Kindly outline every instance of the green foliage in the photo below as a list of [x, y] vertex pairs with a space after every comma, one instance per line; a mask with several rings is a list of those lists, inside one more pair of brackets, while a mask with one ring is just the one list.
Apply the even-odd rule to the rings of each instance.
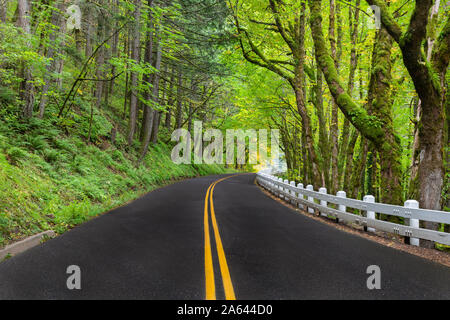
[[15, 103], [17, 98], [16, 93], [16, 92], [8, 87], [0, 86], [0, 106], [5, 106], [10, 105]]
[[[347, 167], [354, 162], [363, 170], [363, 136], [374, 143], [380, 152], [401, 154], [395, 161], [405, 174], [401, 181], [405, 195], [408, 185], [411, 158], [415, 89], [404, 64], [402, 52], [397, 45], [384, 50], [377, 32], [368, 28], [367, 3], [349, 5], [346, 1], [336, 1], [336, 22], [338, 60], [326, 53], [333, 38], [328, 32], [331, 19], [329, 15], [331, 2], [322, 1], [322, 10], [313, 10], [303, 1], [264, 1], [248, 0], [234, 3], [214, 0], [179, 0], [167, 2], [154, 2], [152, 7], [142, 0], [139, 22], [135, 20], [135, 2], [120, 0], [106, 7], [85, 0], [79, 3], [84, 14], [89, 12], [90, 30], [83, 24], [81, 32], [66, 32], [53, 20], [58, 2], [33, 2], [30, 18], [31, 32], [18, 28], [11, 4], [7, 23], [0, 23], [0, 245], [42, 230], [53, 229], [62, 232], [102, 212], [135, 198], [144, 192], [178, 178], [226, 172], [221, 165], [174, 165], [170, 158], [170, 139], [177, 106], [181, 105], [182, 121], [187, 128], [189, 111], [194, 110], [191, 121], [202, 120], [207, 128], [230, 129], [280, 129], [283, 158], [290, 165], [285, 178], [309, 185], [314, 176], [312, 164], [319, 165], [326, 185], [334, 173], [331, 164], [332, 149], [339, 153], [338, 180], [342, 180]], [[142, 144], [138, 137], [144, 122], [144, 105], [173, 116], [171, 126], [167, 127], [161, 122], [158, 143], [152, 143], [141, 165], [137, 165]], [[373, 193], [379, 199], [383, 191], [380, 182], [380, 157], [369, 145], [370, 161], [362, 172], [350, 178], [362, 185], [357, 194]], [[25, 70], [31, 70], [34, 99], [33, 118], [22, 116]], [[396, 20], [402, 26], [408, 25], [415, 3], [392, 1], [388, 10], [403, 12]], [[441, 6], [439, 15], [427, 29], [428, 34], [441, 39], [447, 32], [443, 24], [449, 10]], [[138, 99], [135, 140], [128, 144], [130, 98], [135, 93]], [[351, 127], [349, 121], [362, 132], [349, 157], [343, 144], [345, 129]], [[389, 86], [389, 95], [371, 94], [371, 76], [380, 74], [379, 82]], [[162, 47], [162, 66], [157, 71], [155, 56], [150, 59], [144, 54], [151, 39], [154, 53]], [[311, 31], [322, 22], [323, 44], [315, 47]], [[301, 53], [299, 48], [304, 39], [303, 85], [298, 85]], [[158, 98], [153, 97], [153, 76], [161, 76]], [[355, 43], [352, 43], [352, 32], [357, 11], [360, 15]], [[357, 68], [350, 80], [351, 53], [356, 54]], [[37, 117], [38, 105], [47, 100], [43, 120]], [[333, 118], [333, 100], [340, 104], [336, 124]], [[342, 133], [337, 148], [333, 149], [329, 140]], [[305, 17], [305, 38], [300, 40], [301, 17]], [[229, 15], [232, 8], [242, 30], [236, 30], [234, 17]], [[373, 60], [376, 44], [381, 58], [377, 64]], [[140, 34], [139, 50], [133, 49], [135, 36]], [[243, 58], [245, 52], [250, 57], [258, 62], [253, 65]], [[132, 56], [137, 51], [144, 55], [137, 62]], [[435, 85], [440, 84], [437, 73], [432, 73]], [[390, 139], [384, 139], [386, 130], [394, 132]], [[311, 149], [316, 153], [318, 161], [311, 161]], [[305, 137], [312, 141], [312, 148], [307, 149]], [[259, 168], [247, 165], [244, 169], [251, 171]], [[304, 94], [303, 105], [296, 93]], [[443, 192], [449, 189], [447, 176]], [[111, 36], [102, 47], [96, 47]], [[319, 75], [324, 76], [319, 88]]]
[[[167, 101], [156, 102], [143, 95], [152, 92], [152, 75], [159, 73], [168, 80], [179, 69], [183, 74], [183, 87], [193, 86], [191, 79], [198, 81], [197, 98], [184, 91], [180, 99], [196, 108], [205, 100], [205, 104], [222, 106], [226, 103], [209, 92], [216, 90], [215, 72], [223, 71], [218, 61], [228, 35], [226, 24], [227, 10], [226, 3], [212, 0], [199, 1], [183, 0], [165, 4], [155, 3], [151, 8], [143, 2], [140, 15], [141, 49], [145, 44], [146, 38], [153, 30], [158, 36], [158, 45], [162, 49], [165, 74], [146, 59], [136, 62], [124, 47], [130, 25], [135, 23], [133, 2], [119, 0], [110, 7], [83, 1], [79, 3], [83, 13], [90, 12], [91, 29], [78, 32], [67, 32], [59, 27], [64, 14], [59, 2], [34, 2], [27, 20], [30, 28], [17, 26], [18, 17], [11, 4], [6, 23], [0, 23], [0, 245], [43, 230], [53, 229], [62, 232], [106, 210], [122, 204], [156, 187], [180, 178], [226, 172], [222, 166], [210, 165], [175, 165], [170, 158], [171, 147], [160, 141], [169, 141], [171, 130], [162, 127], [159, 142], [151, 146], [141, 165], [137, 166], [140, 155], [141, 142], [137, 139], [129, 146], [127, 140], [128, 119], [123, 113], [129, 100], [125, 87], [136, 91], [140, 102], [138, 120], [142, 119], [141, 106], [146, 104], [164, 113], [169, 107]], [[31, 118], [23, 113], [28, 101], [35, 106]], [[97, 88], [104, 83], [102, 99], [97, 101]], [[138, 81], [131, 88], [130, 73], [137, 75]], [[36, 113], [44, 104], [46, 108], [42, 120]], [[110, 81], [102, 80], [114, 78], [114, 90], [109, 90]], [[220, 39], [221, 43], [205, 41], [209, 37]], [[111, 137], [113, 127], [118, 129], [113, 143]], [[116, 53], [113, 49], [114, 40], [117, 44]], [[204, 105], [201, 111], [207, 116]], [[176, 27], [171, 21], [177, 21]]]
[[60, 157], [60, 155], [59, 151], [52, 149], [48, 149], [44, 150], [44, 158], [47, 162], [51, 163], [55, 163]]
[[[10, 125], [0, 120], [0, 246], [16, 239], [45, 230], [51, 229], [61, 233], [107, 210], [114, 208], [174, 179], [210, 174], [225, 173], [223, 167], [215, 165], [175, 165], [170, 158], [171, 148], [163, 143], [153, 145], [144, 161], [143, 166], [136, 168], [137, 153], [127, 153], [113, 146], [103, 149], [91, 144], [86, 144], [83, 134], [64, 134], [64, 129], [54, 129], [53, 124], [58, 119], [46, 119], [15, 126], [13, 132]], [[98, 132], [105, 135], [111, 128], [110, 122], [99, 113], [97, 117]], [[83, 119], [75, 117], [79, 122]]]
[[48, 148], [48, 144], [45, 137], [41, 135], [36, 135], [38, 136], [26, 136], [26, 142], [29, 146], [31, 148], [36, 151], [42, 151], [47, 148]]
[[87, 199], [79, 202], [75, 202], [68, 205], [62, 208], [57, 214], [55, 220], [57, 224], [55, 231], [60, 233], [64, 232], [64, 228], [71, 227], [75, 226], [84, 222], [89, 218], [89, 214], [91, 206], [91, 202]]
[[16, 165], [18, 164], [27, 157], [27, 152], [22, 149], [18, 147], [10, 147], [6, 152], [7, 157], [8, 155], [9, 160], [11, 163]]

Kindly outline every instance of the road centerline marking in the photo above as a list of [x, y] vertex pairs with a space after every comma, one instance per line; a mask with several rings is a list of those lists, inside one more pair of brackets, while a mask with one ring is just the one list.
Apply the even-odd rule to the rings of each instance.
[[204, 215], [204, 233], [205, 245], [204, 243], [205, 251], [205, 280], [206, 300], [216, 300], [215, 287], [214, 271], [213, 268], [212, 255], [210, 239], [209, 230], [208, 207], [208, 198], [210, 190], [212, 186], [211, 184], [208, 188], [205, 198]]
[[214, 233], [217, 251], [222, 279], [225, 295], [226, 300], [236, 300], [236, 299], [226, 258], [217, 223], [215, 215], [213, 200], [213, 192], [215, 187], [217, 183], [215, 183], [212, 188], [210, 192], [210, 205], [211, 217]]
[[213, 192], [216, 185], [222, 181], [233, 177], [237, 175], [234, 175], [222, 178], [210, 184], [206, 192], [204, 210], [204, 227], [205, 249], [205, 282], [206, 300], [216, 300], [215, 287], [214, 270], [212, 257], [211, 242], [211, 238], [209, 232], [209, 218], [208, 201], [210, 205], [211, 218], [219, 263], [226, 300], [236, 300], [236, 299], [226, 258], [215, 214], [213, 200]]

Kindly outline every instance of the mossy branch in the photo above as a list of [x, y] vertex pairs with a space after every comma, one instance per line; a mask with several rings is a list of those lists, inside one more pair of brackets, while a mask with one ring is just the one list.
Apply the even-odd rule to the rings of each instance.
[[374, 143], [377, 144], [384, 133], [381, 127], [373, 116], [370, 116], [366, 110], [355, 102], [346, 91], [338, 76], [334, 61], [329, 52], [326, 46], [322, 29], [321, 0], [309, 0], [309, 4], [311, 11], [310, 25], [314, 42], [317, 60], [321, 68], [333, 97], [346, 118], [360, 131], [362, 135]]

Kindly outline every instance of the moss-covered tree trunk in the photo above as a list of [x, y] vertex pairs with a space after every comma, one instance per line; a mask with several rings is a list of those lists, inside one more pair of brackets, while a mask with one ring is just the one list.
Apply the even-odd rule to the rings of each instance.
[[306, 104], [304, 99], [303, 82], [303, 63], [301, 57], [297, 66], [297, 71], [295, 77], [294, 84], [294, 88], [296, 100], [297, 108], [302, 120], [302, 126], [306, 145], [305, 146], [308, 152], [309, 158], [311, 162], [310, 165], [312, 166], [311, 171], [310, 181], [314, 186], [315, 188], [319, 188], [324, 185], [322, 183], [321, 167], [320, 169], [318, 158], [314, 146], [314, 140], [311, 123], [311, 119], [306, 107]]
[[[340, 144], [339, 165], [340, 171], [344, 171], [342, 175], [344, 179], [344, 190], [349, 190], [353, 192], [352, 188], [359, 189], [356, 185], [350, 182], [354, 164], [353, 158], [356, 139], [357, 139], [359, 134], [356, 129], [351, 130], [351, 125], [348, 118], [344, 118], [343, 126]], [[351, 41], [350, 58], [350, 67], [347, 85], [348, 94], [352, 97], [354, 86], [355, 75], [358, 65], [357, 43], [358, 41], [358, 29], [360, 10], [360, 0], [356, 0], [355, 4], [355, 8], [348, 6], [349, 20], [350, 24], [349, 33]], [[362, 88], [362, 83], [360, 83], [360, 93]], [[362, 78], [360, 74], [360, 82]], [[357, 190], [355, 194], [359, 194]]]
[[314, 146], [314, 138], [311, 123], [311, 119], [306, 106], [305, 91], [305, 83], [304, 85], [305, 73], [304, 69], [305, 61], [305, 37], [306, 21], [305, 17], [306, 13], [306, 8], [303, 4], [298, 29], [299, 31], [297, 41], [293, 51], [295, 63], [294, 78], [292, 85], [295, 93], [297, 108], [302, 120], [302, 126], [307, 149], [312, 168], [310, 179], [310, 181], [314, 186], [315, 188], [319, 188], [323, 186], [322, 173]]
[[329, 173], [330, 163], [330, 159], [331, 155], [327, 130], [326, 118], [324, 113], [323, 98], [322, 94], [323, 92], [323, 81], [322, 72], [319, 66], [317, 66], [316, 75], [316, 80], [313, 89], [313, 100], [314, 106], [316, 110], [319, 124], [319, 147], [321, 158], [321, 169], [323, 177], [326, 186], [330, 186], [330, 177]]
[[303, 146], [301, 147], [302, 153], [303, 171], [303, 181], [309, 181], [311, 176], [311, 171], [312, 171], [311, 167], [311, 163], [309, 159], [309, 155], [306, 149], [306, 140], [304, 130], [302, 126], [301, 145]]
[[[331, 174], [330, 191], [333, 195], [338, 191], [339, 185], [338, 158], [339, 151], [338, 146], [338, 106], [336, 102], [333, 97], [331, 104], [331, 113], [330, 136], [331, 158]], [[329, 21], [328, 36], [330, 44], [331, 57], [333, 58], [337, 72], [339, 70], [337, 56], [337, 50], [335, 30], [336, 16], [336, 5], [334, 0], [330, 0], [330, 8]]]
[[[377, 110], [376, 115], [371, 115], [361, 106], [356, 103], [350, 96], [345, 89], [339, 78], [334, 62], [326, 46], [322, 29], [321, 0], [309, 0], [309, 4], [311, 11], [310, 23], [315, 47], [316, 58], [322, 70], [331, 93], [336, 102], [343, 113], [349, 120], [360, 132], [365, 137], [372, 142], [380, 153], [381, 165], [383, 172], [382, 187], [383, 193], [383, 201], [395, 204], [401, 204], [402, 200], [401, 196], [402, 192], [402, 188], [400, 183], [401, 179], [400, 154], [401, 150], [398, 138], [395, 136], [389, 111], [386, 104], [390, 99], [382, 101], [389, 92], [386, 88], [386, 83], [390, 80], [385, 76], [391, 72], [381, 63], [388, 62], [390, 66], [390, 59], [382, 61], [385, 55], [390, 56], [389, 40], [385, 39], [381, 42], [380, 47], [375, 49], [379, 57], [374, 58], [374, 62], [380, 60], [380, 64], [372, 71], [378, 74], [374, 83], [380, 88], [374, 88], [374, 98], [373, 105]], [[387, 48], [389, 52], [384, 52]]]
[[[289, 48], [292, 61], [285, 61], [281, 63], [267, 57], [264, 51], [259, 49], [245, 28], [241, 28], [238, 17], [235, 13], [234, 17], [237, 29], [242, 38], [239, 39], [240, 46], [245, 59], [254, 64], [267, 69], [287, 80], [295, 93], [297, 109], [302, 119], [302, 143], [307, 153], [308, 161], [304, 163], [307, 170], [307, 176], [306, 180], [317, 188], [323, 186], [323, 178], [318, 157], [314, 148], [314, 138], [312, 128], [311, 118], [308, 112], [305, 94], [305, 40], [306, 14], [306, 4], [302, 2], [294, 23], [286, 23], [282, 18], [280, 13], [283, 9], [284, 4], [278, 1], [273, 0], [269, 0], [269, 7], [273, 14], [273, 23], [274, 31], [278, 32], [285, 43]], [[249, 50], [244, 47], [244, 40], [248, 42]], [[286, 71], [286, 65], [292, 66], [293, 70]]]
[[361, 136], [360, 148], [358, 157], [353, 160], [353, 168], [350, 183], [352, 187], [351, 189], [350, 196], [351, 198], [358, 199], [359, 192], [361, 192], [363, 196], [365, 184], [364, 186], [367, 161], [368, 145], [367, 140]]
[[[428, 62], [423, 45], [426, 41], [427, 29], [429, 25], [430, 11], [433, 5], [433, 0], [416, 1], [414, 10], [411, 16], [407, 30], [404, 32], [391, 14], [387, 5], [382, 0], [366, 0], [370, 5], [377, 5], [380, 9], [381, 22], [398, 44], [403, 54], [403, 61], [410, 75], [421, 102], [422, 114], [419, 123], [417, 154], [419, 160], [418, 169], [418, 178], [419, 201], [422, 208], [438, 210], [442, 208], [441, 198], [444, 178], [443, 150], [444, 144], [444, 126], [445, 118], [444, 113], [446, 76], [450, 58], [450, 16], [447, 16], [446, 23], [432, 47], [431, 54], [431, 62]], [[439, 224], [428, 222], [424, 222], [426, 228], [437, 229]], [[433, 243], [426, 241], [421, 241], [422, 246], [433, 247]]]
[[[352, 194], [352, 189], [356, 187], [356, 186], [351, 183], [351, 177], [354, 163], [353, 162], [354, 152], [354, 148], [356, 144], [359, 134], [357, 130], [353, 129], [352, 129], [346, 150], [346, 156], [345, 160], [346, 164], [345, 169], [343, 176], [344, 175], [343, 189], [348, 191]], [[348, 126], [350, 125], [349, 123]]]
[[368, 108], [369, 112], [382, 122], [382, 128], [384, 132], [384, 137], [373, 142], [378, 151], [380, 156], [381, 175], [382, 191], [383, 189], [382, 201], [386, 203], [402, 204], [402, 186], [401, 147], [399, 138], [395, 134], [392, 112], [391, 95], [391, 88], [390, 83], [392, 82], [391, 71], [391, 52], [393, 44], [393, 39], [388, 33], [385, 28], [381, 28], [378, 32], [374, 43], [371, 74], [369, 86], [368, 103]]

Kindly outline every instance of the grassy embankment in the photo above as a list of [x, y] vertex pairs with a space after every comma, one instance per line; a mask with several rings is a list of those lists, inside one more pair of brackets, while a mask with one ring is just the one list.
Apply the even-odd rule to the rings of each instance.
[[[118, 111], [95, 110], [92, 125], [90, 142], [87, 143], [90, 118], [90, 105], [80, 105], [67, 117], [60, 119], [56, 116], [56, 110], [48, 110], [46, 118], [42, 120], [34, 118], [27, 122], [21, 121], [17, 114], [17, 106], [3, 104], [0, 108], [0, 247], [11, 242], [42, 231], [51, 229], [61, 233], [93, 217], [136, 198], [149, 191], [176, 179], [228, 172], [220, 165], [177, 165], [172, 162], [170, 156], [171, 146], [161, 143], [151, 146], [142, 166], [136, 167], [139, 142], [128, 151], [124, 136], [126, 123]], [[110, 144], [111, 123], [120, 123], [115, 144]], [[163, 131], [161, 136], [167, 141], [168, 133]]]

